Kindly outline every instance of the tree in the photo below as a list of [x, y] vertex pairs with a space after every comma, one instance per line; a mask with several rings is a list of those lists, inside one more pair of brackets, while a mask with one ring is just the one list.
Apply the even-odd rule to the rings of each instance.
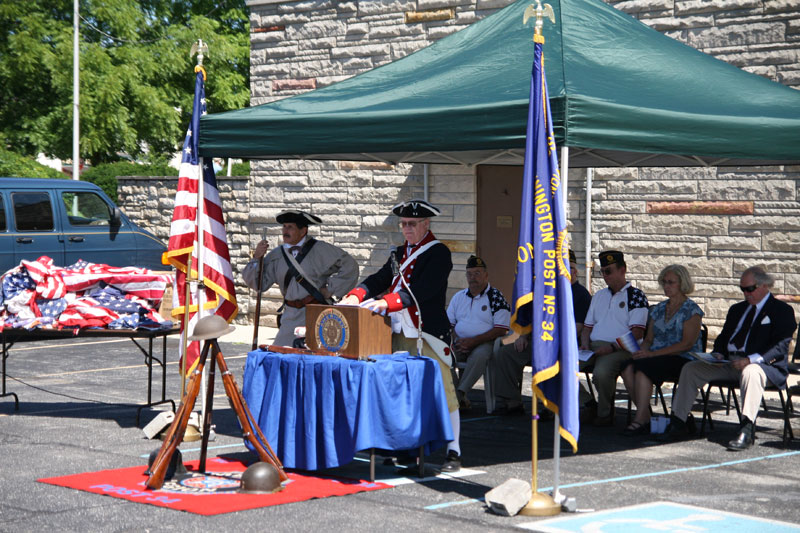
[[[199, 38], [208, 43], [210, 51], [204, 62], [208, 75], [206, 89], [209, 113], [245, 107], [249, 102], [249, 20], [244, 0], [80, 0], [80, 106], [81, 156], [95, 164], [118, 160], [123, 152], [139, 159], [145, 154], [162, 158], [180, 148], [189, 119], [193, 96], [195, 59], [189, 56], [191, 45]], [[0, 0], [0, 145], [19, 153], [31, 155], [41, 151], [51, 156], [70, 159], [72, 152], [72, 87], [73, 45], [71, 0]]]

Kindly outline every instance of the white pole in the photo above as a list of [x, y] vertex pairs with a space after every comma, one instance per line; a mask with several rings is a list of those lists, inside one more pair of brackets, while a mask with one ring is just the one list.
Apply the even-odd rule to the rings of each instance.
[[591, 199], [592, 195], [593, 168], [587, 168], [586, 185], [586, 212], [585, 235], [585, 272], [586, 286], [587, 290], [591, 290], [592, 253], [591, 244], [592, 218], [592, 203]]
[[[558, 413], [554, 418], [554, 437], [553, 448], [554, 470], [554, 478], [552, 496], [557, 503], [560, 503], [559, 497], [560, 467], [560, 441], [559, 428], [560, 422]], [[567, 213], [568, 201], [568, 178], [569, 148], [564, 145], [561, 149], [561, 166], [560, 175], [561, 173], [562, 199], [563, 203], [562, 208], [564, 213]]]
[[423, 167], [423, 197], [425, 201], [428, 201], [429, 189], [429, 164], [424, 162]]
[[79, 35], [79, 0], [74, 0], [73, 5], [73, 39], [74, 43], [73, 50], [73, 143], [72, 158], [73, 164], [72, 177], [75, 181], [80, 179], [80, 162], [79, 139]]

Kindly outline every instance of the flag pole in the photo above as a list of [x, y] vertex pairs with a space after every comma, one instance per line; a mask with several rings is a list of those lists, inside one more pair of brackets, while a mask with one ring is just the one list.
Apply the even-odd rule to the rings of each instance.
[[[538, 397], [536, 393], [537, 387], [533, 380], [531, 384], [532, 408], [532, 444], [531, 473], [532, 477], [531, 484], [531, 497], [528, 503], [520, 510], [520, 514], [528, 516], [552, 516], [560, 513], [561, 507], [550, 495], [538, 492]], [[534, 42], [543, 44], [545, 40], [542, 34], [543, 18], [547, 15], [554, 24], [555, 20], [552, 8], [548, 3], [542, 6], [541, 1], [537, 0], [537, 6], [530, 5], [526, 9], [523, 16], [523, 25], [531, 18], [535, 16], [535, 23]], [[531, 348], [532, 360], [536, 359], [534, 353], [536, 344], [532, 336]], [[526, 154], [526, 163], [529, 159], [530, 154]], [[556, 435], [558, 432], [558, 426], [555, 427]], [[536, 335], [534, 330], [531, 335]], [[526, 149], [530, 146], [526, 144]]]
[[[204, 216], [204, 191], [205, 183], [204, 176], [205, 158], [201, 158], [199, 162], [198, 175], [197, 205], [195, 227], [197, 244], [195, 249], [197, 254], [197, 311], [196, 316], [198, 322], [202, 318], [205, 305], [204, 262], [204, 228], [203, 224]], [[204, 54], [208, 54], [208, 45], [198, 38], [198, 42], [194, 44], [190, 53], [197, 53], [197, 64], [195, 68], [195, 73], [202, 72], [203, 79], [206, 80], [206, 72], [203, 66]], [[201, 419], [205, 419], [206, 407], [206, 391], [208, 384], [208, 370], [204, 366], [201, 381]], [[195, 131], [194, 135], [199, 135], [199, 131]]]

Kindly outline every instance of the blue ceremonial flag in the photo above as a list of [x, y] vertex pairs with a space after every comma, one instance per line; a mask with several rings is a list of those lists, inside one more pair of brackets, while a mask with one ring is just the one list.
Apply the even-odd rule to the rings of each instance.
[[531, 333], [533, 380], [534, 394], [552, 411], [559, 414], [561, 425], [558, 433], [572, 445], [576, 453], [579, 433], [578, 400], [578, 351], [576, 329], [573, 311], [568, 252], [568, 236], [564, 199], [565, 193], [560, 176], [542, 56], [542, 42], [535, 42], [534, 62], [532, 75], [523, 178], [523, 189], [518, 246], [517, 271], [513, 293], [512, 326], [518, 333]]

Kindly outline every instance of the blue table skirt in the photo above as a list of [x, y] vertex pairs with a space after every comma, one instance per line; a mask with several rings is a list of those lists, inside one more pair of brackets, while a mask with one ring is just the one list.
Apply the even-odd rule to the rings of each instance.
[[286, 468], [313, 470], [340, 466], [352, 461], [356, 452], [374, 447], [389, 450], [415, 449], [425, 444], [427, 453], [441, 447], [453, 438], [447, 403], [438, 364], [429, 358], [408, 356], [407, 352], [373, 356], [374, 362], [354, 360], [338, 357], [286, 354], [257, 350], [248, 353], [243, 382], [243, 395], [255, 419], [278, 457]]

